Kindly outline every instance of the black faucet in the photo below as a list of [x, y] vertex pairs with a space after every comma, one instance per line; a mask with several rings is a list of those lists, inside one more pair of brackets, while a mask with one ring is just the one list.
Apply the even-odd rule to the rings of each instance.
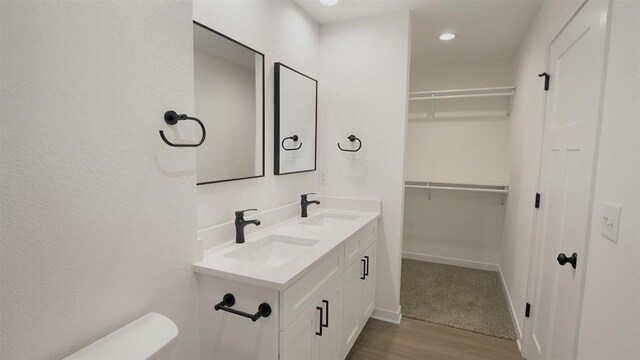
[[301, 195], [301, 217], [305, 218], [308, 217], [307, 209], [310, 204], [320, 204], [320, 202], [316, 200], [314, 201], [308, 201], [306, 196], [311, 195], [316, 193], [308, 193], [310, 194], [305, 194]]
[[258, 209], [245, 209], [247, 210], [235, 211], [235, 219], [236, 239], [236, 243], [240, 244], [245, 242], [244, 227], [249, 224], [253, 224], [257, 226], [262, 223], [258, 220], [244, 220], [244, 213], [247, 211], [255, 211]]

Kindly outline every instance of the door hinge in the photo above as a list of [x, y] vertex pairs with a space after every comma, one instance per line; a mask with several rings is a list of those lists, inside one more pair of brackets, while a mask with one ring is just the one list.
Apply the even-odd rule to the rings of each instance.
[[536, 193], [535, 200], [535, 207], [536, 209], [540, 208], [541, 195], [540, 193]]
[[525, 317], [528, 318], [530, 317], [530, 313], [531, 307], [530, 303], [526, 303], [525, 313]]
[[544, 77], [545, 79], [544, 90], [547, 91], [549, 90], [550, 80], [550, 74], [546, 73], [548, 72], [544, 72], [540, 74], [537, 75], [540, 77]]

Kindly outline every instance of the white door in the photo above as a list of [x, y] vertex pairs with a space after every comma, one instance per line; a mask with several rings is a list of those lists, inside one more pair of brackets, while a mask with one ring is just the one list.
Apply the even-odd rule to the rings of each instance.
[[[555, 360], [574, 359], [580, 313], [592, 192], [595, 152], [598, 136], [599, 114], [606, 40], [608, 2], [589, 0], [549, 44], [549, 60], [550, 88], [547, 95], [540, 188], [542, 199], [536, 232], [536, 252], [531, 273], [532, 279], [529, 297], [533, 309], [525, 331], [526, 356], [529, 360], [542, 359]], [[562, 253], [570, 260], [573, 253], [577, 254], [577, 265], [574, 269], [570, 261], [561, 261]]]

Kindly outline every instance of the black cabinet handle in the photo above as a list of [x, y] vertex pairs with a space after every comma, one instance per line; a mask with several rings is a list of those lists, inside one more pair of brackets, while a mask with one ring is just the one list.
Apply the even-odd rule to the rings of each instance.
[[319, 336], [322, 336], [323, 324], [323, 317], [324, 319], [323, 312], [323, 307], [317, 306], [316, 309], [321, 311], [320, 312], [319, 331], [318, 330], [315, 334]]
[[364, 256], [366, 260], [365, 277], [368, 276], [369, 276], [369, 256]]
[[573, 253], [571, 257], [567, 257], [564, 253], [560, 253], [557, 258], [558, 263], [563, 267], [566, 263], [570, 263], [572, 265], [573, 269], [576, 269], [577, 263], [577, 253]]
[[360, 278], [361, 280], [365, 280], [366, 278], [366, 261], [365, 259], [361, 259], [361, 261], [363, 265], [363, 270], [362, 274]]
[[329, 301], [325, 300], [322, 300], [326, 307], [325, 314], [325, 323], [321, 326], [328, 328], [329, 326]]

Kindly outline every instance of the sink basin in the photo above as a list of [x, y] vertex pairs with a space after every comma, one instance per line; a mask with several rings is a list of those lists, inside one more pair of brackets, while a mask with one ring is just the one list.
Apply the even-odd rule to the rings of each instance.
[[254, 242], [247, 243], [241, 248], [228, 253], [222, 256], [273, 266], [280, 266], [292, 260], [308, 251], [310, 247], [318, 243], [318, 240], [307, 239], [275, 234], [273, 234]]
[[334, 221], [350, 221], [354, 220], [359, 217], [354, 215], [341, 214], [327, 213], [323, 213], [312, 217], [306, 220], [301, 221], [301, 224], [318, 226], [322, 226], [326, 224], [329, 224]]

